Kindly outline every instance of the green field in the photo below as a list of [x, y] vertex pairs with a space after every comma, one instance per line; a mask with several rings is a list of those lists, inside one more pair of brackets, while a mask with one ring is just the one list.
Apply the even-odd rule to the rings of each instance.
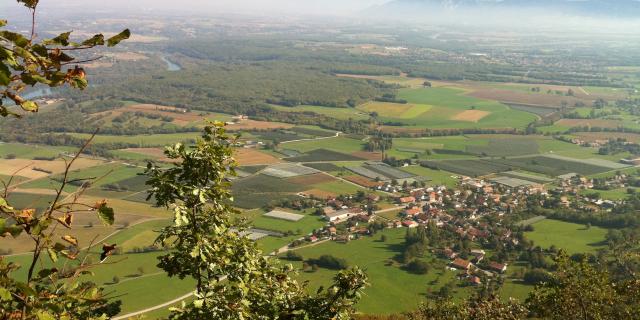
[[[404, 99], [415, 106], [394, 115], [391, 111], [380, 115], [380, 121], [398, 122], [410, 127], [438, 129], [436, 128], [522, 128], [536, 119], [535, 115], [522, 111], [514, 110], [503, 104], [493, 101], [477, 99], [472, 97], [465, 96], [463, 90], [451, 88], [422, 88], [418, 89], [399, 89], [398, 99]], [[455, 115], [468, 110], [487, 111], [487, 115], [477, 121], [454, 120]], [[371, 110], [364, 105], [365, 111]]]
[[350, 119], [357, 120], [365, 120], [369, 119], [369, 115], [365, 112], [352, 108], [338, 108], [318, 106], [311, 106], [305, 105], [293, 107], [287, 107], [281, 106], [271, 105], [271, 107], [278, 111], [291, 112], [301, 113], [302, 112], [311, 112], [323, 115], [337, 119], [346, 120]]
[[569, 253], [594, 253], [597, 249], [605, 246], [604, 242], [607, 230], [605, 229], [593, 226], [589, 228], [583, 225], [548, 219], [533, 223], [534, 231], [526, 233], [526, 237], [530, 240], [534, 242], [534, 244], [543, 248], [548, 248], [554, 245], [558, 248], [564, 249]]
[[[417, 275], [404, 271], [397, 265], [387, 265], [402, 249], [404, 241], [405, 229], [388, 229], [382, 232], [388, 237], [386, 242], [379, 242], [381, 233], [344, 244], [330, 242], [315, 246], [297, 250], [305, 259], [316, 258], [324, 254], [329, 254], [345, 259], [352, 265], [357, 265], [367, 272], [371, 286], [365, 290], [362, 300], [357, 306], [358, 310], [365, 313], [384, 314], [396, 313], [413, 310], [426, 299], [427, 290], [436, 291], [443, 285], [453, 280], [458, 272], [446, 271], [444, 267], [445, 262], [437, 259], [431, 265], [431, 271], [425, 275]], [[300, 272], [299, 277], [302, 281], [310, 281], [310, 290], [314, 290], [321, 285], [325, 286], [329, 284], [335, 271], [320, 268], [317, 272]], [[467, 290], [458, 288], [455, 296], [459, 297], [467, 294]], [[432, 257], [428, 254], [423, 258], [432, 262]], [[300, 268], [302, 263], [293, 263], [296, 267]]]
[[[118, 143], [116, 142], [134, 144], [140, 147], [150, 147], [165, 146], [169, 144], [191, 140], [193, 140], [202, 135], [196, 132], [190, 132], [188, 133], [162, 134], [139, 135], [129, 136], [101, 135], [96, 135], [93, 141], [94, 144], [109, 143]], [[83, 139], [87, 139], [91, 137], [91, 134], [73, 133], [68, 133], [69, 135]]]
[[[103, 165], [87, 168], [71, 172], [68, 180], [96, 178], [92, 183], [91, 188], [94, 188], [102, 186], [106, 184], [118, 183], [124, 180], [136, 177], [138, 173], [142, 173], [142, 169], [128, 166], [118, 163], [111, 163]], [[47, 189], [51, 189], [59, 185], [58, 183], [51, 179], [62, 178], [58, 175], [51, 178], [49, 177], [36, 180], [25, 183], [20, 187], [27, 189], [32, 188]], [[75, 186], [68, 186], [67, 190], [74, 190]]]
[[[188, 292], [193, 288], [193, 282], [189, 280], [181, 280], [177, 278], [168, 278], [166, 274], [156, 267], [157, 261], [156, 257], [162, 253], [154, 253], [126, 254], [112, 256], [108, 261], [116, 264], [101, 264], [92, 269], [96, 274], [89, 279], [99, 285], [105, 285], [108, 292], [113, 292], [112, 296], [122, 301], [122, 313], [135, 311], [149, 307], [171, 300]], [[109, 238], [108, 243], [124, 243], [149, 230], [156, 230], [168, 223], [165, 221], [151, 221], [133, 226]], [[24, 266], [29, 259], [29, 255], [20, 255], [7, 258], [7, 260], [18, 263]], [[19, 278], [26, 276], [26, 268], [22, 268], [16, 272], [15, 276]], [[98, 252], [93, 250], [89, 258], [96, 261]], [[115, 275], [120, 279], [120, 283], [114, 284], [112, 280]], [[144, 274], [139, 276], [138, 267], [143, 267]], [[45, 258], [45, 263], [52, 263]], [[148, 242], [154, 237], [148, 237]]]
[[73, 152], [77, 150], [77, 148], [71, 147], [55, 147], [49, 146], [29, 145], [17, 143], [4, 143], [0, 142], [0, 158], [4, 158], [8, 155], [14, 155], [18, 158], [25, 159], [32, 159], [36, 157], [58, 157], [62, 153], [69, 152]]
[[298, 151], [303, 153], [319, 149], [324, 149], [342, 153], [349, 154], [363, 150], [364, 142], [360, 140], [353, 139], [345, 137], [337, 137], [335, 138], [323, 139], [319, 140], [303, 141], [287, 143], [282, 143], [280, 148], [284, 148]]
[[453, 188], [457, 185], [457, 180], [453, 178], [451, 173], [439, 170], [435, 170], [420, 166], [411, 166], [403, 168], [401, 170], [420, 176], [427, 178], [427, 184], [432, 185], [444, 185], [448, 187]]

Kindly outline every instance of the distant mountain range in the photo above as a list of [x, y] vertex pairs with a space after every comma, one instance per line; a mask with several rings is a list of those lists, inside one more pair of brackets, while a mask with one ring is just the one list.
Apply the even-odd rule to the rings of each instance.
[[640, 0], [393, 0], [384, 5], [378, 7], [372, 10], [388, 13], [412, 13], [417, 14], [422, 10], [439, 11], [451, 13], [493, 10], [518, 11], [525, 12], [532, 9], [536, 12], [546, 12], [556, 14], [563, 14], [596, 17], [640, 18]]

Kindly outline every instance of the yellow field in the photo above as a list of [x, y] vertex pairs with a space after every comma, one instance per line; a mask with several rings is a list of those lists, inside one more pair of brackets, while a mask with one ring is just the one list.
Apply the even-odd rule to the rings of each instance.
[[468, 110], [457, 114], [450, 118], [452, 120], [460, 121], [477, 122], [479, 121], [490, 114], [490, 112], [479, 110]]
[[[41, 160], [19, 159], [0, 159], [0, 174], [9, 176], [20, 170], [17, 175], [32, 179], [37, 179], [49, 176], [48, 173], [36, 170], [33, 168], [40, 168], [55, 174], [64, 172], [65, 166], [65, 162], [62, 160], [55, 160], [51, 161]], [[84, 158], [78, 158], [73, 166], [73, 170], [78, 170], [99, 165], [104, 163], [104, 161]]]
[[374, 112], [378, 113], [381, 117], [385, 117], [405, 119], [411, 119], [416, 117], [428, 111], [433, 107], [428, 105], [409, 104], [405, 104], [382, 102], [369, 102], [359, 106], [358, 105], [358, 109], [368, 112]]

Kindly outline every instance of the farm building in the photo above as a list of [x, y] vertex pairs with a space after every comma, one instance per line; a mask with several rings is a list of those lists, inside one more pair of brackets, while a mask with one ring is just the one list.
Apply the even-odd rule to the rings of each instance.
[[361, 215], [365, 212], [362, 209], [358, 208], [351, 208], [349, 209], [345, 209], [333, 212], [325, 215], [325, 217], [328, 221], [333, 222], [340, 222], [345, 221], [352, 217], [360, 215]]
[[265, 214], [264, 215], [264, 216], [272, 218], [290, 221], [298, 221], [305, 217], [303, 215], [286, 212], [277, 210], [274, 210]]

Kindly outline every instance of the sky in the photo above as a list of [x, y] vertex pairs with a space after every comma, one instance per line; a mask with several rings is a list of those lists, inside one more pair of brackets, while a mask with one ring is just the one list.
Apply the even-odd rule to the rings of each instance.
[[[132, 9], [144, 9], [148, 11], [166, 11], [207, 12], [216, 12], [220, 13], [227, 12], [252, 14], [257, 13], [300, 13], [320, 15], [344, 15], [359, 12], [372, 6], [388, 2], [388, 0], [106, 0], [41, 0], [39, 5], [43, 8], [53, 5], [66, 7], [70, 9], [78, 8], [105, 9], [127, 8]], [[15, 0], [0, 0], [0, 9], [9, 5], [15, 6]]]

